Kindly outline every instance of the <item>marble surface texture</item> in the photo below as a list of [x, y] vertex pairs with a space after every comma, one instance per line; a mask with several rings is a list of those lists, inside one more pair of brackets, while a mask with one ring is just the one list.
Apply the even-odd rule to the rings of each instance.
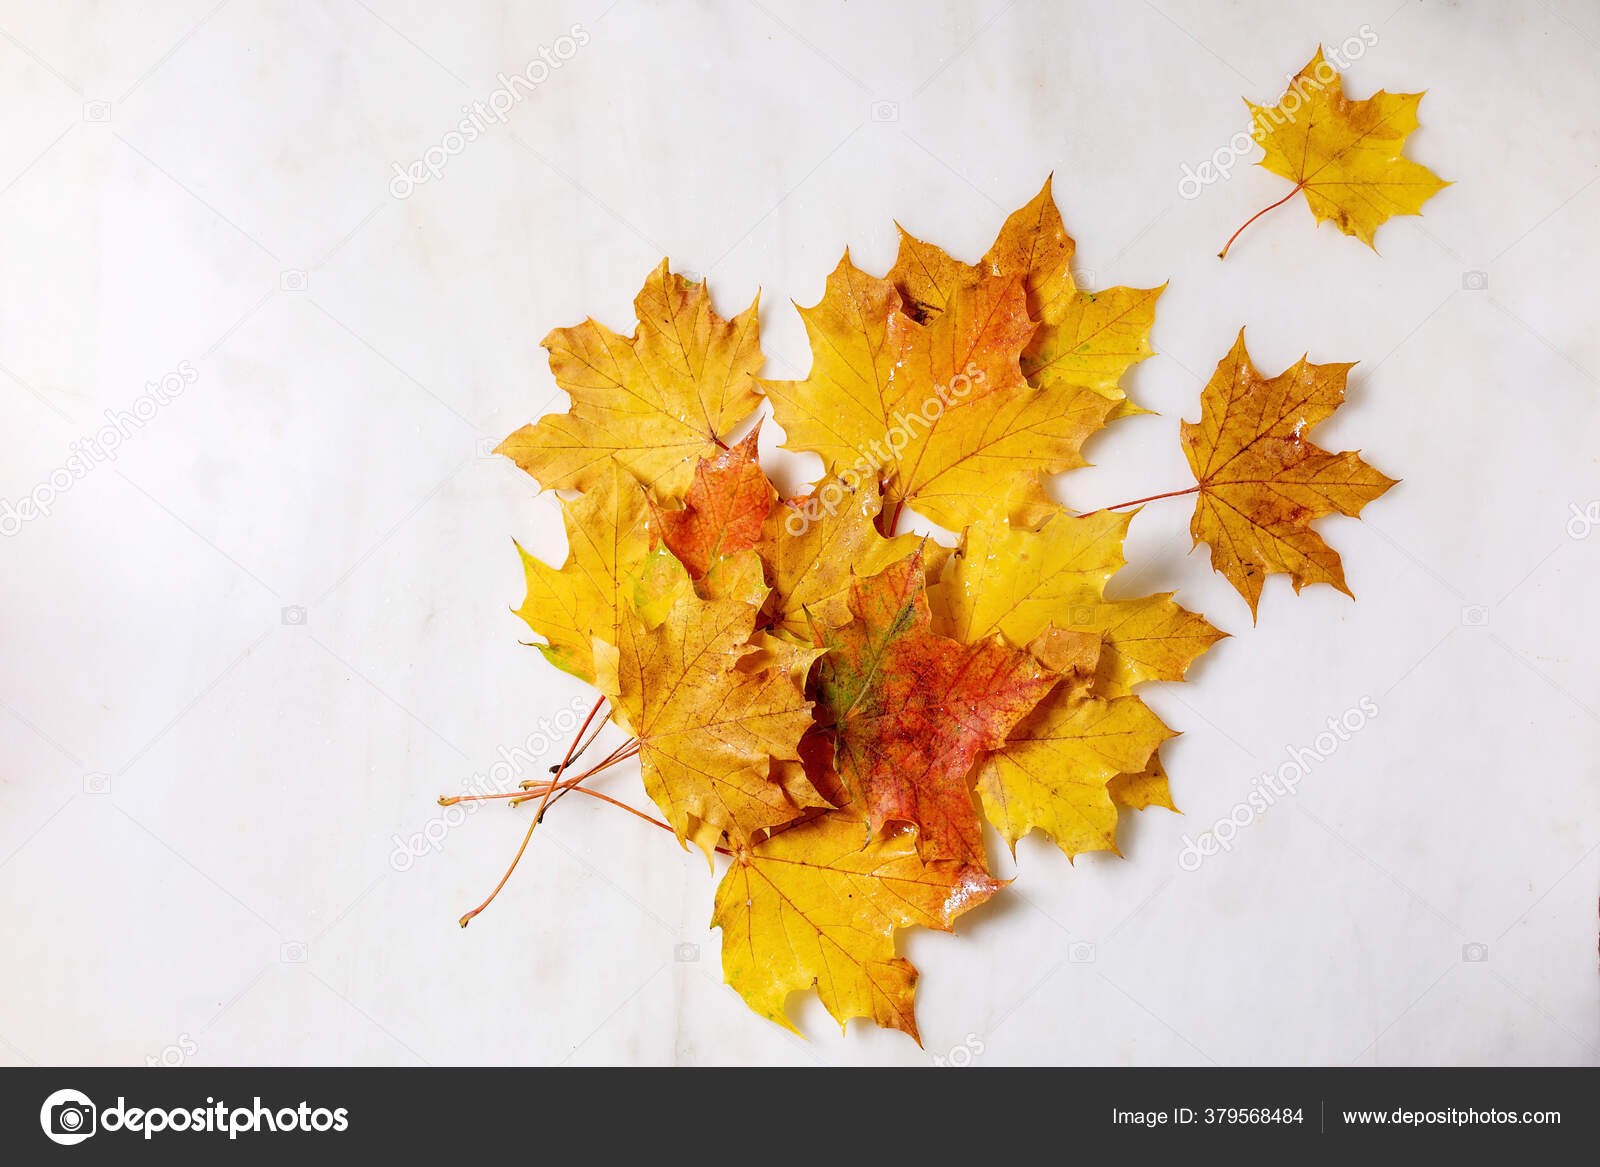
[[[49, 514], [0, 521], [0, 891], [7, 957], [0, 972], [0, 1063], [381, 1064], [1590, 1063], [1600, 1061], [1596, 942], [1600, 855], [1600, 332], [1595, 326], [1600, 208], [1600, 8], [1593, 3], [983, 0], [975, 3], [178, 1], [133, 5], [5, 0], [0, 18], [0, 500], [46, 497]], [[590, 700], [519, 641], [517, 540], [553, 560], [564, 552], [556, 505], [489, 446], [561, 401], [538, 341], [587, 314], [627, 332], [633, 292], [662, 256], [705, 278], [729, 314], [760, 290], [769, 373], [802, 376], [810, 358], [793, 302], [814, 303], [843, 248], [874, 273], [892, 262], [896, 222], [970, 260], [1051, 172], [1088, 286], [1170, 284], [1131, 392], [1152, 411], [1098, 438], [1060, 497], [1081, 510], [1186, 484], [1177, 427], [1242, 324], [1263, 370], [1297, 360], [1357, 361], [1349, 403], [1319, 434], [1405, 481], [1358, 520], [1324, 522], [1359, 599], [1269, 580], [1258, 622], [1188, 541], [1186, 500], [1151, 504], [1133, 522], [1123, 594], [1169, 589], [1231, 633], [1184, 685], [1154, 686], [1147, 699], [1183, 736], [1165, 752], [1184, 816], [1150, 810], [1124, 831], [1123, 857], [1066, 858], [1039, 838], [994, 857], [1014, 890], [946, 935], [907, 934], [925, 1040], [832, 1023], [814, 999], [792, 999], [804, 1043], [755, 1017], [721, 981], [706, 864], [611, 807], [571, 798], [554, 813], [496, 907], [463, 933], [454, 921], [496, 882], [526, 821], [501, 807], [448, 820], [434, 803]], [[1243, 157], [1227, 179], [1180, 191], [1180, 179], [1248, 125], [1241, 97], [1271, 103], [1314, 49], [1373, 34], [1346, 74], [1349, 92], [1428, 89], [1410, 154], [1456, 184], [1379, 234], [1381, 257], [1290, 203], [1260, 220], [1220, 264], [1221, 242], [1287, 186]], [[1189, 840], [1235, 813], [1257, 782], [1367, 698], [1379, 711], [1196, 871], [1181, 862]], [[543, 60], [498, 120], [456, 153], [440, 146], [471, 106]], [[111, 425], [117, 448], [79, 475], [70, 460]], [[817, 472], [814, 459], [786, 454], [776, 474], [792, 488]], [[600, 788], [639, 803], [636, 772]]]

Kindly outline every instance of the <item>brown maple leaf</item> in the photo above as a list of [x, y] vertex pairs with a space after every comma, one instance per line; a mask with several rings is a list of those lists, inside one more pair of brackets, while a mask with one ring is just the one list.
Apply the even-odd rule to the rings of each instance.
[[1191, 531], [1194, 541], [1210, 544], [1212, 565], [1236, 587], [1255, 615], [1266, 574], [1288, 573], [1296, 592], [1309, 583], [1327, 583], [1350, 596], [1339, 555], [1309, 526], [1312, 521], [1336, 511], [1352, 517], [1396, 483], [1361, 460], [1357, 452], [1329, 453], [1310, 442], [1309, 432], [1343, 402], [1350, 364], [1311, 365], [1304, 357], [1278, 377], [1262, 378], [1249, 359], [1242, 328], [1232, 350], [1223, 358], [1202, 394], [1202, 420], [1182, 424], [1182, 443], [1190, 466], [1200, 486]]

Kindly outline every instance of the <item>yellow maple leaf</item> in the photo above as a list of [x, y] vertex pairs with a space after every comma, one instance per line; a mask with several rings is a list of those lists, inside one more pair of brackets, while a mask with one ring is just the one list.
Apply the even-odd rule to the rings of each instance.
[[1028, 645], [1049, 628], [1098, 633], [1104, 640], [1095, 690], [1102, 697], [1127, 696], [1140, 681], [1180, 681], [1193, 660], [1224, 636], [1201, 616], [1175, 603], [1169, 592], [1113, 602], [1103, 595], [1108, 581], [1125, 563], [1121, 547], [1133, 513], [1100, 512], [1079, 516], [1058, 511], [1035, 532], [996, 515], [974, 523], [965, 530], [960, 550], [949, 559], [938, 585], [929, 592], [936, 630], [968, 644], [998, 632], [1014, 645]]
[[1169, 593], [1111, 602], [1102, 594], [1110, 577], [1123, 566], [1122, 543], [1132, 515], [1102, 511], [1080, 516], [1059, 512], [1034, 532], [996, 515], [969, 526], [930, 598], [937, 630], [966, 643], [999, 633], [1012, 644], [1027, 644], [1040, 661], [1064, 677], [1031, 715], [979, 766], [977, 788], [987, 816], [1011, 845], [1034, 828], [1045, 830], [1070, 857], [1088, 850], [1115, 850], [1117, 807], [1170, 803], [1163, 776], [1146, 775], [1159, 744], [1172, 734], [1131, 690], [1145, 680], [1181, 680], [1191, 662], [1224, 635], [1199, 616], [1174, 603]]
[[799, 739], [812, 724], [811, 705], [796, 682], [797, 665], [792, 654], [746, 664], [759, 607], [736, 596], [709, 601], [689, 592], [680, 597], [659, 625], [651, 629], [638, 619], [622, 621], [614, 660], [602, 671], [603, 688], [613, 700], [612, 719], [638, 739], [645, 788], [681, 841], [693, 839], [710, 858], [706, 839], [724, 831], [737, 842], [746, 842], [759, 831], [793, 820], [799, 809], [771, 773], [771, 759], [799, 761]]
[[1008, 500], [1019, 518], [1038, 519], [1053, 506], [1043, 492], [1043, 476], [1084, 464], [1078, 450], [1087, 436], [1099, 428], [1114, 404], [1094, 393], [1056, 394], [1029, 387], [1021, 371], [1020, 355], [1036, 327], [1028, 315], [1023, 281], [985, 271], [958, 286], [939, 314], [923, 324], [901, 311], [901, 296], [891, 283], [858, 270], [846, 255], [827, 281], [824, 299], [801, 313], [811, 341], [814, 363], [806, 381], [763, 381], [790, 448], [817, 451], [829, 471], [853, 486], [874, 477], [884, 482], [884, 504], [894, 516], [907, 504], [942, 526], [957, 529], [990, 509], [995, 498]]
[[687, 574], [670, 555], [651, 551], [650, 509], [644, 490], [632, 476], [610, 464], [596, 475], [588, 493], [561, 502], [570, 552], [559, 571], [531, 555], [518, 544], [526, 579], [527, 594], [517, 613], [546, 643], [535, 646], [557, 667], [592, 684], [597, 680], [594, 639], [615, 646], [620, 622], [644, 609], [643, 619], [657, 621], [688, 582]]
[[1039, 325], [1020, 356], [1024, 376], [1036, 388], [1068, 395], [1088, 390], [1114, 402], [1106, 421], [1141, 411], [1128, 400], [1120, 382], [1129, 367], [1153, 354], [1148, 339], [1157, 300], [1166, 287], [1139, 289], [1118, 286], [1095, 292], [1079, 287], [1069, 269], [1076, 243], [1064, 228], [1048, 178], [1038, 195], [1006, 220], [996, 240], [977, 266], [964, 264], [900, 228], [899, 253], [887, 277], [899, 290], [912, 315], [924, 321], [942, 312], [959, 289], [985, 271], [1022, 281], [1028, 313]]
[[1396, 483], [1361, 460], [1357, 452], [1330, 453], [1309, 442], [1308, 434], [1343, 402], [1350, 364], [1311, 364], [1304, 358], [1276, 378], [1263, 378], [1250, 361], [1242, 331], [1203, 391], [1201, 421], [1182, 423], [1183, 449], [1200, 488], [1190, 531], [1196, 543], [1209, 543], [1213, 568], [1223, 574], [1248, 601], [1254, 618], [1266, 574], [1288, 573], [1296, 592], [1309, 583], [1327, 583], [1350, 596], [1339, 555], [1309, 526], [1314, 519], [1336, 512], [1352, 517]]
[[591, 319], [575, 327], [555, 329], [543, 340], [557, 384], [571, 396], [571, 411], [545, 417], [514, 432], [497, 447], [548, 489], [589, 490], [608, 463], [619, 463], [661, 497], [680, 497], [689, 485], [697, 459], [716, 455], [724, 438], [757, 408], [760, 399], [755, 377], [762, 364], [756, 301], [730, 321], [716, 315], [706, 286], [670, 272], [665, 259], [651, 274], [634, 302], [639, 325], [632, 337], [623, 337]]
[[853, 575], [872, 576], [917, 551], [921, 539], [908, 533], [886, 540], [874, 526], [881, 509], [881, 498], [876, 481], [866, 481], [853, 491], [829, 476], [803, 498], [787, 500], [768, 514], [758, 547], [772, 591], [768, 606], [774, 626], [810, 644], [812, 625], [838, 629], [852, 620], [848, 604]]
[[1094, 850], [1116, 851], [1115, 832], [1118, 811], [1109, 785], [1119, 774], [1138, 774], [1146, 768], [1161, 742], [1174, 735], [1138, 697], [1099, 698], [1089, 695], [1089, 687], [1062, 682], [1012, 733], [1003, 748], [986, 756], [978, 768], [977, 789], [987, 817], [1014, 850], [1015, 842], [1035, 828], [1045, 831], [1069, 857]]
[[984, 902], [1002, 886], [978, 868], [948, 861], [923, 862], [909, 830], [886, 838], [870, 838], [866, 823], [854, 813], [833, 810], [739, 850], [717, 890], [712, 926], [721, 928], [724, 978], [755, 1012], [798, 1034], [783, 1008], [788, 994], [816, 986], [822, 1003], [842, 1027], [852, 1018], [867, 1018], [881, 1026], [904, 1031], [920, 1042], [912, 1004], [917, 971], [895, 953], [894, 930], [914, 925], [949, 931], [956, 916]]
[[1111, 778], [1107, 788], [1113, 800], [1118, 806], [1136, 810], [1144, 810], [1151, 806], [1159, 806], [1176, 812], [1177, 808], [1172, 798], [1168, 777], [1158, 753], [1153, 753], [1146, 768], [1138, 773], [1123, 773]]
[[[1395, 215], [1420, 215], [1423, 203], [1450, 183], [1442, 181], [1427, 168], [1402, 156], [1406, 137], [1418, 127], [1417, 109], [1424, 94], [1376, 92], [1370, 99], [1354, 100], [1344, 97], [1340, 73], [1324, 59], [1321, 48], [1293, 80], [1277, 106], [1263, 107], [1247, 102], [1255, 127], [1253, 135], [1263, 146], [1266, 156], [1257, 164], [1296, 185], [1275, 207], [1302, 190], [1317, 222], [1332, 221], [1344, 234], [1356, 236], [1373, 249], [1376, 228]], [[1219, 255], [1225, 258], [1233, 238]]]

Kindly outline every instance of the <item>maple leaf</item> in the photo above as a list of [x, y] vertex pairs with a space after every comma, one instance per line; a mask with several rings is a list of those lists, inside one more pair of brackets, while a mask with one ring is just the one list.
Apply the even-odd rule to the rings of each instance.
[[974, 809], [969, 774], [980, 751], [1001, 747], [1010, 732], [1055, 684], [1057, 676], [996, 637], [965, 645], [931, 631], [921, 551], [874, 576], [854, 582], [849, 606], [857, 619], [840, 629], [817, 628], [817, 643], [827, 649], [814, 673], [818, 721], [833, 734], [836, 768], [844, 787], [875, 830], [894, 820], [917, 826], [920, 852], [927, 860], [955, 860], [982, 867], [985, 862], [980, 823]]
[[538, 480], [544, 489], [590, 489], [608, 463], [618, 463], [662, 497], [677, 497], [688, 487], [696, 458], [715, 455], [723, 439], [757, 408], [760, 399], [755, 377], [761, 366], [756, 302], [729, 322], [715, 313], [706, 286], [670, 272], [664, 259], [634, 301], [639, 324], [633, 337], [623, 337], [591, 319], [575, 327], [555, 329], [543, 340], [557, 384], [572, 398], [569, 413], [550, 415], [511, 434], [496, 448]]
[[[1277, 107], [1260, 107], [1246, 101], [1266, 156], [1257, 164], [1296, 185], [1274, 208], [1302, 190], [1317, 222], [1332, 221], [1344, 234], [1355, 236], [1373, 248], [1376, 229], [1394, 215], [1420, 215], [1422, 204], [1447, 185], [1425, 167], [1402, 156], [1405, 138], [1418, 127], [1417, 111], [1423, 92], [1391, 94], [1381, 90], [1365, 101], [1345, 98], [1340, 73], [1325, 61], [1320, 46], [1311, 61], [1296, 75]], [[1219, 255], [1225, 258], [1232, 239]]]
[[663, 541], [696, 580], [703, 578], [718, 561], [727, 560], [756, 547], [777, 494], [757, 461], [758, 425], [743, 441], [695, 464], [693, 481], [679, 510], [662, 509], [657, 513]]
[[1172, 811], [1177, 810], [1171, 795], [1169, 780], [1158, 754], [1153, 752], [1145, 769], [1137, 773], [1121, 773], [1112, 778], [1108, 784], [1108, 791], [1117, 806], [1137, 810], [1144, 810], [1151, 806], [1159, 806]]
[[848, 599], [854, 575], [874, 575], [917, 551], [921, 540], [911, 533], [885, 539], [874, 524], [881, 510], [881, 497], [875, 479], [864, 482], [854, 491], [828, 477], [803, 498], [788, 500], [768, 514], [758, 548], [772, 592], [768, 606], [776, 628], [810, 641], [812, 624], [830, 628], [841, 627], [852, 619]]
[[1021, 367], [1029, 383], [1042, 390], [1070, 395], [1084, 391], [1096, 393], [1115, 404], [1106, 421], [1142, 411], [1128, 401], [1120, 383], [1129, 367], [1153, 354], [1148, 339], [1157, 300], [1166, 286], [1150, 289], [1115, 287], [1096, 293], [1078, 287], [1069, 269], [1076, 243], [1066, 231], [1052, 193], [1052, 179], [1048, 178], [1037, 196], [1006, 219], [996, 240], [977, 266], [963, 264], [901, 228], [898, 257], [888, 276], [917, 320], [926, 320], [944, 311], [953, 296], [985, 270], [1023, 283], [1028, 314], [1039, 325], [1021, 354]]
[[847, 254], [827, 280], [823, 300], [801, 312], [813, 350], [813, 366], [806, 381], [763, 381], [790, 448], [817, 451], [828, 471], [853, 486], [872, 477], [884, 481], [884, 505], [895, 516], [905, 504], [947, 528], [958, 529], [990, 508], [994, 499], [1009, 499], [1020, 517], [1037, 518], [1053, 506], [1043, 492], [1043, 476], [1084, 464], [1078, 449], [1103, 423], [1114, 404], [1095, 393], [1059, 394], [1033, 389], [1023, 376], [1019, 358], [1036, 328], [1028, 314], [1023, 281], [983, 271], [955, 287], [941, 312], [924, 325], [902, 311], [902, 298], [890, 281], [873, 278], [855, 267]]
[[1016, 841], [1035, 828], [1045, 830], [1069, 857], [1090, 850], [1116, 850], [1117, 803], [1108, 785], [1119, 775], [1142, 773], [1161, 742], [1174, 735], [1140, 699], [1131, 696], [1106, 699], [1089, 695], [1089, 686], [1063, 683], [1047, 695], [1000, 749], [988, 754], [980, 764], [976, 785], [987, 816], [1014, 850]]
[[1131, 690], [1146, 680], [1181, 680], [1191, 661], [1224, 635], [1171, 600], [1170, 593], [1117, 602], [1104, 599], [1105, 584], [1124, 563], [1121, 546], [1132, 515], [1101, 511], [1077, 517], [1060, 511], [1034, 532], [995, 516], [971, 525], [931, 595], [935, 629], [965, 643], [999, 634], [1013, 644], [1026, 644], [1040, 661], [1064, 679], [1011, 735], [981, 762], [976, 784], [986, 815], [1010, 844], [1037, 827], [1049, 834], [1069, 857], [1088, 850], [1114, 850], [1118, 805], [1139, 809], [1164, 796], [1164, 776], [1135, 783], [1170, 732]]
[[1169, 593], [1115, 601], [1103, 597], [1108, 579], [1125, 564], [1121, 546], [1133, 514], [1102, 511], [1079, 517], [1058, 511], [1035, 532], [996, 515], [970, 525], [931, 595], [935, 630], [967, 644], [998, 633], [1015, 646], [1028, 645], [1049, 628], [1097, 633], [1104, 640], [1096, 691], [1105, 698], [1126, 695], [1141, 681], [1181, 681], [1193, 660], [1224, 636], [1201, 616], [1176, 604]]
[[1223, 574], [1247, 600], [1254, 619], [1266, 574], [1288, 574], [1296, 592], [1309, 583], [1327, 583], [1350, 596], [1339, 557], [1310, 526], [1311, 521], [1336, 511], [1352, 517], [1396, 482], [1363, 462], [1357, 452], [1329, 453], [1309, 442], [1308, 434], [1343, 402], [1350, 364], [1312, 365], [1304, 358], [1276, 378], [1263, 378], [1250, 362], [1242, 328], [1232, 350], [1222, 359], [1202, 394], [1202, 420], [1182, 423], [1181, 441], [1200, 489], [1190, 530], [1195, 542], [1210, 544], [1212, 567]]
[[685, 581], [683, 569], [675, 563], [663, 564], [651, 551], [648, 523], [650, 509], [642, 486], [612, 463], [593, 480], [591, 492], [561, 503], [570, 552], [562, 568], [554, 569], [519, 547], [528, 592], [516, 614], [547, 642], [536, 646], [553, 665], [592, 684], [596, 679], [594, 640], [616, 645], [620, 623], [644, 606], [646, 621], [663, 613], [651, 601], [671, 602]]
[[834, 810], [739, 850], [717, 890], [712, 925], [721, 929], [724, 978], [755, 1012], [798, 1034], [783, 1008], [788, 994], [816, 986], [822, 1003], [843, 1028], [851, 1018], [868, 1018], [880, 1026], [902, 1030], [920, 1043], [912, 998], [918, 974], [909, 962], [895, 955], [894, 930], [914, 925], [949, 931], [955, 918], [990, 898], [1003, 885], [987, 876], [981, 866], [925, 860], [907, 832], [868, 840], [866, 823], [850, 812]]
[[638, 739], [645, 789], [682, 841], [692, 838], [710, 856], [706, 833], [695, 831], [696, 822], [743, 843], [761, 830], [793, 820], [798, 808], [771, 773], [772, 758], [799, 762], [798, 742], [812, 723], [810, 703], [795, 681], [795, 661], [780, 659], [744, 665], [759, 608], [735, 596], [710, 601], [690, 593], [680, 597], [657, 628], [636, 620], [623, 620], [614, 661], [604, 670], [604, 689], [613, 700], [612, 719]]

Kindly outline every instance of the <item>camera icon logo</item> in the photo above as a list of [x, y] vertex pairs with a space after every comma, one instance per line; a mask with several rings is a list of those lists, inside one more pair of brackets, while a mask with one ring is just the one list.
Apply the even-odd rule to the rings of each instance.
[[292, 605], [281, 608], [281, 621], [284, 626], [304, 626], [307, 622], [307, 609], [299, 605]]
[[1489, 957], [1489, 948], [1487, 944], [1476, 942], [1470, 942], [1462, 946], [1462, 961], [1472, 963], [1488, 962]]
[[1463, 626], [1472, 627], [1483, 627], [1489, 624], [1489, 609], [1483, 605], [1469, 605], [1462, 608], [1461, 613], [1461, 622]]
[[83, 121], [90, 123], [108, 123], [111, 119], [112, 108], [110, 103], [102, 100], [93, 100], [85, 103], [83, 107]]
[[1090, 942], [1075, 942], [1069, 948], [1068, 958], [1070, 963], [1079, 964], [1094, 963], [1096, 958], [1096, 946]]
[[111, 787], [111, 778], [108, 774], [101, 772], [93, 772], [84, 776], [83, 787], [85, 793], [97, 795], [110, 793]]
[[899, 108], [897, 103], [888, 101], [875, 101], [870, 108], [870, 117], [873, 122], [880, 123], [892, 123], [899, 121]]
[[41, 1126], [45, 1134], [52, 1142], [62, 1145], [76, 1145], [95, 1134], [97, 1127], [97, 1107], [85, 1094], [70, 1088], [52, 1092], [44, 1101], [40, 1114]]
[[308, 946], [302, 941], [289, 941], [281, 944], [280, 949], [280, 962], [285, 963], [304, 963], [308, 958]]
[[1462, 276], [1462, 289], [1470, 291], [1486, 291], [1489, 285], [1489, 277], [1487, 272], [1479, 270], [1465, 271]]
[[700, 960], [700, 949], [697, 944], [687, 943], [679, 943], [673, 949], [674, 960], [679, 963], [694, 963]]
[[1069, 623], [1073, 626], [1080, 626], [1091, 625], [1095, 622], [1096, 614], [1096, 609], [1094, 605], [1074, 605], [1069, 612]]
[[299, 269], [289, 269], [280, 273], [280, 289], [285, 292], [296, 293], [306, 291], [308, 284], [307, 272]]

